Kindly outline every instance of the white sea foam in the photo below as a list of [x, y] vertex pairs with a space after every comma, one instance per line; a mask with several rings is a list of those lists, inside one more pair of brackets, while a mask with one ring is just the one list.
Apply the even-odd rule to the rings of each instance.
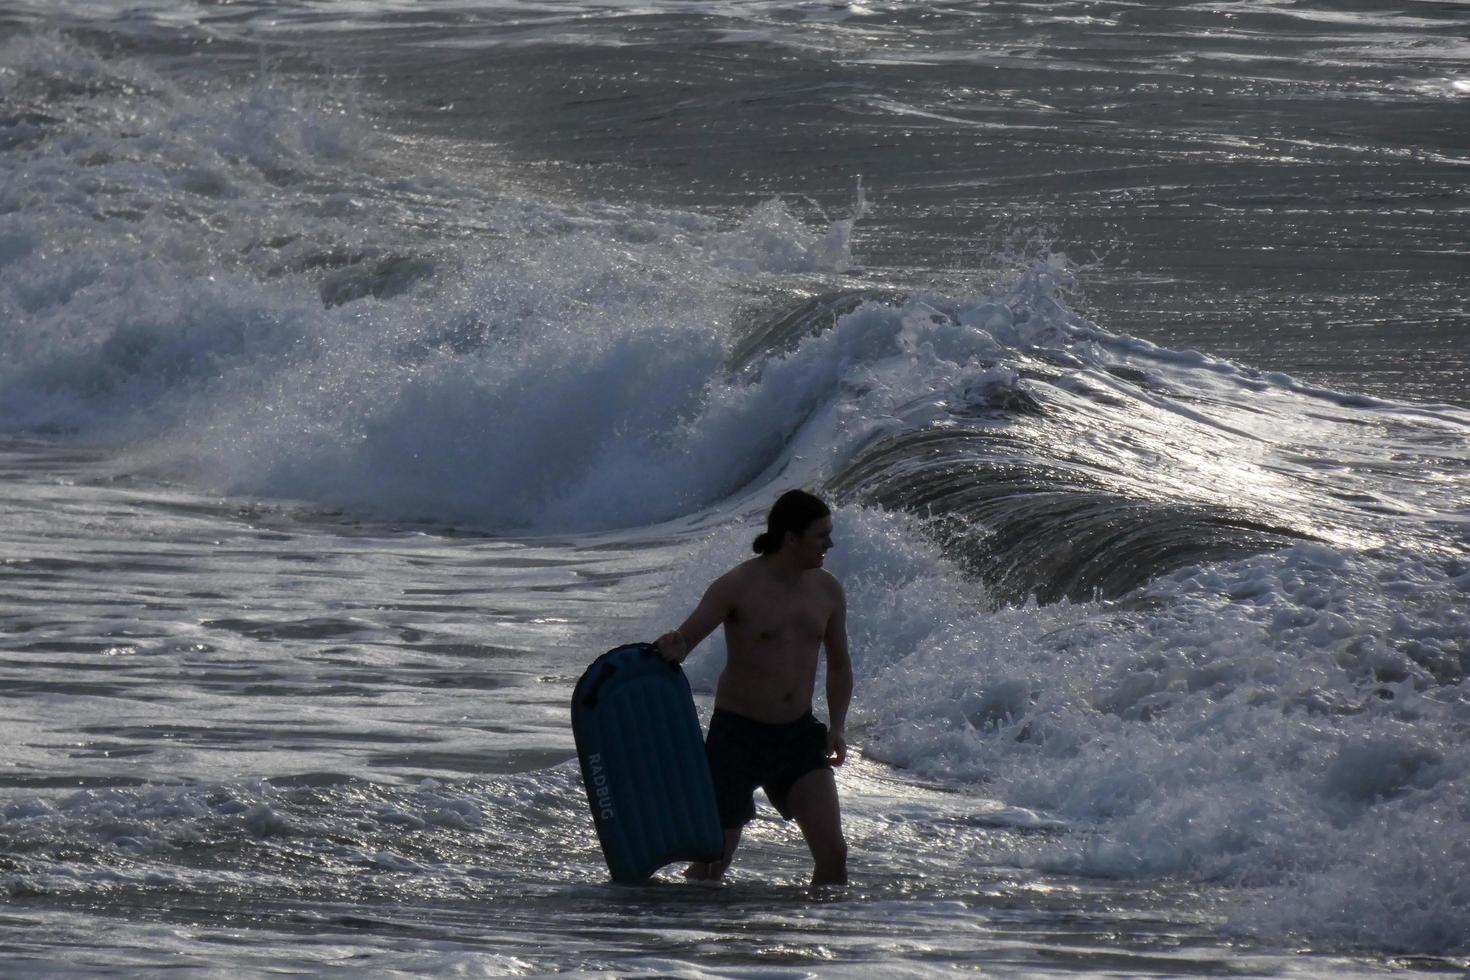
[[[729, 322], [752, 286], [847, 265], [851, 222], [811, 228], [773, 201], [732, 225], [649, 209], [551, 205], [505, 187], [450, 187], [431, 172], [407, 177], [374, 157], [374, 136], [344, 101], [312, 99], [272, 82], [199, 94], [121, 61], [103, 62], [65, 42], [28, 39], [0, 50], [0, 64], [40, 90], [80, 77], [94, 86], [87, 113], [24, 125], [0, 189], [0, 400], [7, 429], [63, 431], [120, 445], [184, 478], [240, 494], [293, 497], [380, 514], [558, 531], [655, 523], [714, 507], [732, 518], [675, 566], [657, 627], [687, 612], [705, 582], [746, 554], [753, 528], [739, 519], [779, 485], [821, 483], [858, 447], [1033, 388], [1022, 369], [1037, 347], [1076, 372], [1056, 389], [1077, 447], [1134, 482], [1177, 482], [1224, 499], [1249, 493], [1304, 512], [1330, 503], [1304, 490], [1303, 472], [1375, 502], [1328, 542], [1166, 575], [1123, 601], [997, 608], [925, 539], [915, 518], [844, 507], [830, 566], [847, 582], [857, 675], [856, 741], [872, 757], [1001, 800], [1064, 834], [994, 855], [995, 861], [1097, 876], [1176, 876], [1235, 884], [1240, 927], [1418, 950], [1462, 950], [1470, 906], [1466, 745], [1467, 566], [1413, 520], [1454, 521], [1462, 414], [1356, 401], [1364, 414], [1343, 421], [1341, 398], [1191, 352], [1173, 352], [1096, 329], [1065, 307], [1059, 264], [1042, 262], [984, 294], [865, 304], [750, 374], [725, 375]], [[5, 833], [82, 840], [114, 857], [170, 849], [204, 825], [253, 842], [287, 839], [302, 827], [272, 790], [142, 790], [6, 804]], [[446, 792], [443, 799], [353, 802], [364, 824], [485, 833], [479, 802]], [[405, 854], [385, 844], [333, 853], [350, 869], [439, 878], [444, 854]], [[1445, 468], [1403, 463], [1391, 422], [1444, 425]], [[1158, 414], [1136, 431], [1083, 395], [1122, 388], [1106, 368], [1143, 372], [1125, 394]], [[537, 806], [570, 808], [565, 773], [557, 787], [506, 786], [507, 814], [524, 822]], [[117, 859], [83, 886], [178, 887], [185, 873], [133, 870]], [[1289, 427], [1316, 458], [1289, 466], [1272, 456], [1273, 439]], [[1228, 441], [1170, 448], [1142, 437], [1171, 427]], [[61, 864], [45, 883], [20, 873], [11, 888], [64, 891], [77, 871]], [[706, 691], [720, 666], [717, 637], [689, 670]], [[562, 884], [583, 874], [550, 848], [534, 857]], [[446, 232], [437, 238], [403, 232], [417, 221]], [[1346, 425], [1376, 433], [1341, 448]]]
[[[86, 111], [42, 126], [8, 154], [0, 274], [0, 408], [9, 431], [64, 431], [134, 449], [134, 460], [231, 494], [295, 498], [389, 517], [468, 522], [490, 529], [574, 530], [643, 525], [690, 514], [774, 477], [812, 482], [836, 475], [850, 452], [880, 434], [942, 421], [946, 412], [979, 410], [1027, 387], [1020, 374], [1034, 348], [1075, 367], [1078, 393], [1118, 386], [1106, 370], [1124, 364], [1159, 382], [1128, 388], [1127, 396], [1156, 414], [1152, 429], [1114, 436], [1127, 423], [1084, 401], [1060, 407], [1095, 426], [1098, 464], [1134, 457], [1140, 485], [1159, 479], [1143, 458], [1179, 420], [1239, 437], [1237, 444], [1170, 454], [1168, 478], [1219, 498], [1299, 492], [1250, 459], [1251, 421], [1278, 396], [1319, 394], [1208, 358], [1105, 333], [1066, 307], [1066, 261], [1045, 258], [971, 297], [916, 296], [900, 306], [865, 303], [823, 333], [732, 378], [724, 370], [732, 318], [753, 289], [846, 267], [855, 216], [811, 227], [773, 199], [730, 227], [693, 214], [601, 205], [555, 206], [506, 186], [471, 187], [425, 165], [408, 177], [384, 154], [347, 93], [313, 99], [269, 79], [201, 94], [125, 61], [105, 62], [63, 41], [29, 39], [7, 45], [0, 58], [27, 88], [47, 94], [74, 74], [94, 77]], [[1192, 405], [1194, 394], [1247, 380], [1261, 392], [1236, 391], [1229, 425]], [[1275, 414], [1302, 416], [1302, 402]], [[146, 140], [132, 132], [146, 114]]]
[[[1470, 906], [1470, 848], [1462, 831], [1470, 806], [1470, 697], [1462, 661], [1470, 641], [1464, 569], [1397, 551], [1362, 553], [1309, 544], [1225, 565], [1186, 569], [1164, 577], [1124, 602], [992, 608], [917, 533], [912, 519], [846, 507], [838, 512], [828, 566], [846, 583], [857, 686], [853, 723], [862, 752], [931, 778], [973, 785], [975, 791], [1064, 820], [1074, 831], [992, 857], [1060, 872], [1109, 877], [1178, 877], [1237, 885], [1233, 922], [1257, 934], [1325, 937], [1386, 948], [1445, 951], [1463, 949]], [[709, 579], [745, 556], [755, 526], [726, 528], [694, 548], [674, 579], [661, 620], [676, 623]], [[716, 634], [688, 665], [694, 684], [708, 690], [723, 662], [723, 642]]]
[[[847, 263], [852, 217], [812, 229], [774, 199], [729, 228], [693, 215], [600, 207], [556, 209], [504, 189], [453, 188], [455, 200], [476, 202], [466, 222], [477, 239], [455, 247], [403, 237], [404, 215], [445, 225], [433, 177], [371, 176], [372, 135], [343, 102], [312, 102], [272, 81], [200, 97], [134, 66], [102, 63], [62, 43], [30, 39], [0, 51], [15, 73], [40, 90], [59, 84], [50, 66], [57, 53], [87, 62], [102, 81], [129, 93], [143, 87], [148, 139], [131, 136], [135, 98], [121, 96], [98, 118], [64, 120], [8, 155], [0, 287], [0, 404], [10, 431], [59, 431], [139, 448], [145, 458], [189, 479], [238, 493], [294, 497], [390, 515], [473, 521], [491, 527], [599, 527], [664, 519], [720, 499], [761, 471], [798, 421], [813, 407], [800, 379], [750, 393], [719, 383], [729, 318], [743, 288], [764, 276], [839, 269]], [[311, 271], [322, 265], [342, 267], [322, 279]], [[668, 487], [667, 494], [648, 495], [650, 481]]]

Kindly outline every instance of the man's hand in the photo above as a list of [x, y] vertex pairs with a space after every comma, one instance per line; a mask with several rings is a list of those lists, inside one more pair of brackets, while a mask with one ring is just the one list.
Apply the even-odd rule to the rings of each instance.
[[654, 644], [658, 650], [659, 654], [667, 660], [674, 663], [681, 663], [688, 655], [688, 647], [682, 634], [677, 630], [672, 630], [659, 637]]
[[829, 731], [827, 738], [827, 761], [834, 767], [842, 765], [847, 755], [847, 746], [844, 733], [840, 731]]

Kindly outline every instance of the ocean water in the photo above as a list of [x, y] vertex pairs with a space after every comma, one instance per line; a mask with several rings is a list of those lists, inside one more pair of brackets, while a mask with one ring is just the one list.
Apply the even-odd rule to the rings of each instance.
[[[0, 972], [7, 976], [353, 974], [377, 975], [1462, 977], [1470, 967], [1470, 11], [1462, 2], [1257, 0], [1226, 3], [724, 2], [0, 2]], [[608, 883], [575, 765], [567, 709], [572, 683], [596, 654], [677, 623], [709, 580], [745, 556], [770, 500], [791, 485], [818, 489], [837, 505], [831, 568], [846, 583], [856, 682], [849, 762], [838, 772], [853, 884], [810, 893], [805, 845], [764, 803], [723, 885], [685, 883], [672, 867], [646, 888]], [[716, 635], [687, 664], [705, 716], [724, 651]]]

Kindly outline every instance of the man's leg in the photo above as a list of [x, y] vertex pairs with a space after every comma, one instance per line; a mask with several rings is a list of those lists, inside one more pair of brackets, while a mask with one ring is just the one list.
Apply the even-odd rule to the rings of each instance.
[[722, 855], [718, 862], [694, 862], [687, 867], [684, 873], [685, 877], [694, 880], [717, 880], [721, 878], [731, 862], [742, 833], [742, 827], [724, 828], [724, 841]]
[[815, 862], [812, 885], [843, 884], [847, 882], [846, 860], [847, 848], [841, 829], [839, 805], [834, 777], [831, 768], [820, 767], [804, 774], [793, 784], [788, 797], [788, 805], [808, 844]]

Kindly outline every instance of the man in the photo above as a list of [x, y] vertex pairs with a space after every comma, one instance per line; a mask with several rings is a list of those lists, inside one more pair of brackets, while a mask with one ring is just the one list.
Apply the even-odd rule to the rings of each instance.
[[[854, 684], [845, 628], [845, 596], [837, 579], [822, 567], [825, 554], [832, 546], [830, 509], [819, 498], [797, 489], [781, 495], [768, 514], [767, 530], [753, 542], [756, 555], [716, 580], [684, 623], [655, 641], [663, 657], [679, 663], [720, 624], [724, 625], [728, 659], [718, 683], [706, 744], [724, 836], [723, 854], [717, 862], [692, 864], [685, 874], [696, 879], [719, 879], [730, 864], [744, 824], [754, 817], [753, 790], [761, 785], [784, 819], [796, 819], [814, 858], [813, 886], [846, 883], [846, 851], [832, 766], [840, 766], [847, 756], [844, 726]], [[826, 649], [829, 726], [822, 725], [811, 712], [820, 647]]]

